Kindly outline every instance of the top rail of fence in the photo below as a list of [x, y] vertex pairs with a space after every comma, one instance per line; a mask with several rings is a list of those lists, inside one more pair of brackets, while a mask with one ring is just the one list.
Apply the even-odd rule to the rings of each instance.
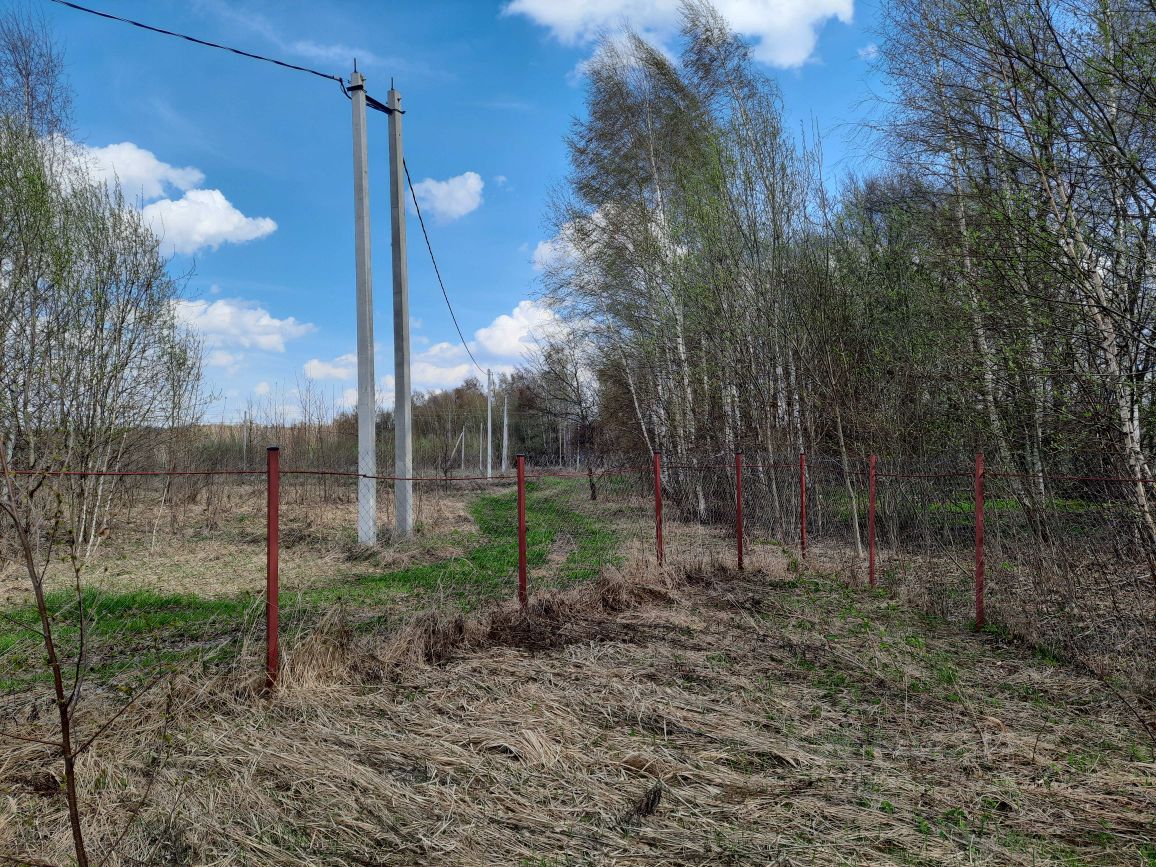
[[[69, 469], [10, 469], [10, 474], [16, 476], [72, 477], [229, 477], [265, 476], [267, 469], [193, 469], [155, 470]], [[327, 469], [284, 468], [279, 471], [282, 476], [322, 476], [357, 479], [371, 479], [384, 482], [402, 481], [419, 482], [457, 482], [514, 481], [513, 471], [484, 475], [420, 475], [402, 476]], [[1005, 472], [996, 470], [985, 470], [985, 476], [990, 479], [1014, 479], [1053, 482], [1156, 484], [1156, 478], [1127, 476]], [[654, 469], [649, 465], [607, 467], [594, 470], [565, 470], [543, 469], [527, 472], [526, 478], [582, 478], [651, 473]], [[910, 472], [876, 469], [875, 476], [880, 479], [962, 479], [973, 477], [975, 470], [970, 467], [965, 470], [934, 472]], [[693, 471], [733, 470], [733, 464], [721, 463], [665, 463], [665, 469]], [[798, 463], [746, 463], [747, 470], [799, 469]], [[866, 470], [861, 459], [853, 459], [849, 464], [850, 475], [864, 475]], [[818, 468], [809, 462], [806, 470], [810, 475]]]

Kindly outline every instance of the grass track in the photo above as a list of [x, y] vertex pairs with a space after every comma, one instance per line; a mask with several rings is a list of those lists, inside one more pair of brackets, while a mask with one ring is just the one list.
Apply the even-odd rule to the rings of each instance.
[[[283, 631], [311, 625], [336, 603], [363, 611], [365, 628], [374, 628], [444, 599], [467, 612], [515, 591], [518, 553], [515, 491], [479, 495], [468, 507], [478, 531], [464, 555], [279, 594]], [[191, 594], [167, 594], [149, 590], [110, 591], [88, 586], [81, 595], [89, 636], [93, 675], [100, 680], [123, 674], [146, 678], [161, 664], [212, 665], [233, 657], [245, 636], [258, 626], [263, 614], [264, 596], [252, 593], [212, 598]], [[578, 507], [585, 489], [575, 480], [548, 479], [527, 484], [527, 562], [536, 586], [564, 586], [596, 576], [603, 564], [615, 558], [617, 534], [596, 514]], [[0, 621], [0, 690], [11, 691], [48, 676], [39, 637], [7, 621]], [[48, 595], [56, 639], [66, 655], [77, 646], [80, 620], [74, 594], [59, 590]], [[9, 619], [38, 628], [36, 609], [24, 606], [3, 612]], [[551, 553], [562, 536], [568, 537], [568, 550], [563, 560], [551, 563]]]

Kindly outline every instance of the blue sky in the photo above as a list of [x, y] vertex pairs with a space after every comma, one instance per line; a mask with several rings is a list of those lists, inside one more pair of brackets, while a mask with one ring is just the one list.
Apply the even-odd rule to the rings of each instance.
[[[74, 96], [74, 138], [87, 148], [96, 172], [115, 173], [164, 237], [176, 273], [191, 272], [181, 316], [206, 340], [208, 385], [219, 395], [208, 417], [236, 417], [247, 403], [296, 406], [295, 391], [308, 375], [338, 405], [355, 385], [355, 342], [350, 105], [336, 84], [44, 3], [45, 13], [66, 54]], [[483, 365], [506, 371], [519, 363], [529, 333], [551, 315], [536, 303], [535, 248], [549, 236], [543, 217], [548, 191], [566, 176], [565, 133], [584, 107], [581, 68], [597, 31], [629, 19], [657, 43], [671, 45], [676, 0], [428, 0], [410, 3], [331, 0], [92, 0], [84, 5], [347, 77], [356, 55], [371, 94], [384, 101], [392, 77], [403, 97], [406, 158], [422, 196], [431, 238], [463, 330]], [[786, 117], [794, 130], [819, 126], [831, 179], [861, 168], [866, 157], [853, 125], [873, 110], [865, 101], [880, 85], [871, 62], [878, 10], [860, 0], [719, 0], [718, 5], [783, 89]], [[410, 216], [409, 249], [415, 388], [451, 387], [472, 371], [438, 290], [416, 221]], [[386, 117], [370, 113], [369, 132], [379, 403], [393, 402]]]

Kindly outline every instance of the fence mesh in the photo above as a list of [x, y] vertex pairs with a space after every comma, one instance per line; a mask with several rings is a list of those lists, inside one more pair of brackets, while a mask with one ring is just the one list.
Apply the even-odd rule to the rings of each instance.
[[[1156, 682], [1150, 650], [1156, 643], [1156, 532], [1148, 504], [1151, 483], [1105, 476], [1025, 475], [985, 466], [980, 497], [976, 468], [958, 460], [874, 464], [870, 461], [755, 454], [560, 469], [525, 464], [525, 571], [529, 594], [568, 588], [632, 562], [735, 565], [741, 548], [747, 567], [784, 561], [866, 584], [873, 568], [877, 585], [950, 622], [987, 625], [1079, 662], [1101, 675]], [[98, 474], [21, 479], [37, 506], [33, 558], [42, 563], [49, 612], [65, 657], [74, 659], [84, 638], [87, 663], [98, 677], [148, 678], [158, 671], [230, 664], [264, 641], [268, 486], [264, 470]], [[397, 480], [342, 471], [294, 470], [288, 455], [279, 479], [278, 600], [282, 633], [307, 631], [336, 611], [352, 626], [397, 627], [416, 614], [435, 609], [468, 612], [517, 598], [520, 567], [518, 484], [514, 466], [489, 478], [458, 466], [410, 480], [413, 532], [407, 536], [395, 532]], [[47, 675], [20, 542], [7, 526], [0, 538], [0, 676], [9, 695], [28, 691]], [[373, 544], [364, 544], [359, 487], [368, 482], [375, 492]], [[982, 554], [982, 594], [977, 600], [977, 552]], [[976, 546], [982, 512], [983, 545]]]

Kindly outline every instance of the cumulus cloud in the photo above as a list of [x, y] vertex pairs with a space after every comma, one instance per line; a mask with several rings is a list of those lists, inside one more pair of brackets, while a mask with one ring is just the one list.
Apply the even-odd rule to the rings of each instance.
[[[752, 41], [752, 55], [761, 62], [784, 68], [799, 66], [808, 60], [814, 51], [819, 28], [832, 18], [849, 24], [852, 19], [854, 0], [715, 0], [716, 7], [736, 32]], [[555, 38], [566, 44], [577, 45], [591, 43], [604, 31], [615, 28], [625, 19], [660, 45], [670, 40], [678, 31], [680, 0], [511, 0], [503, 8], [503, 14], [522, 15], [547, 28]]]
[[870, 43], [857, 50], [857, 54], [860, 59], [869, 62], [873, 61], [878, 57], [879, 51], [878, 45], [874, 43]]
[[147, 201], [161, 197], [170, 189], [185, 191], [198, 186], [204, 181], [204, 173], [193, 167], [175, 167], [158, 159], [152, 152], [126, 141], [101, 147], [79, 146], [81, 158], [87, 165], [90, 175], [109, 184], [118, 181], [127, 198], [139, 197]]
[[501, 314], [490, 325], [477, 330], [475, 336], [478, 345], [492, 355], [505, 358], [521, 357], [526, 351], [532, 349], [536, 341], [561, 328], [561, 322], [558, 316], [548, 307], [532, 300], [522, 300], [510, 314]]
[[131, 142], [122, 142], [101, 147], [76, 145], [77, 159], [92, 178], [110, 184], [119, 183], [127, 199], [144, 203], [141, 210], [146, 222], [162, 240], [165, 252], [189, 255], [203, 249], [216, 250], [222, 243], [241, 243], [265, 237], [276, 230], [277, 222], [267, 217], [248, 217], [239, 210], [217, 189], [201, 189], [206, 176], [194, 166], [176, 167], [159, 159], [155, 154]]
[[340, 356], [328, 362], [315, 358], [311, 359], [305, 363], [304, 368], [305, 375], [312, 379], [351, 380], [356, 374], [357, 356], [351, 353]]
[[430, 178], [425, 179], [414, 184], [414, 192], [423, 211], [430, 213], [441, 222], [449, 222], [460, 218], [479, 208], [483, 202], [484, 182], [478, 172], [468, 171], [463, 174], [440, 181]]
[[223, 243], [241, 243], [265, 237], [277, 229], [275, 221], [267, 217], [250, 218], [234, 207], [218, 189], [195, 189], [187, 191], [179, 200], [163, 199], [146, 205], [142, 210], [142, 215], [169, 251], [188, 255], [203, 248], [216, 249]]
[[258, 304], [240, 299], [221, 299], [210, 302], [205, 300], [177, 300], [174, 309], [178, 321], [199, 333], [207, 346], [213, 349], [253, 348], [273, 352], [285, 352], [285, 342], [315, 331], [314, 324], [298, 321], [293, 317], [278, 319]]
[[419, 357], [425, 360], [439, 363], [458, 362], [466, 357], [466, 350], [460, 343], [454, 344], [443, 341], [430, 346], [421, 353]]
[[474, 368], [468, 359], [464, 346], [459, 343], [455, 344], [443, 341], [434, 344], [413, 356], [411, 367], [411, 376], [414, 387], [422, 390], [439, 389], [455, 386], [464, 380]]
[[445, 366], [415, 358], [412, 364], [411, 376], [414, 386], [424, 390], [449, 388], [457, 385], [464, 381], [471, 373], [473, 366], [468, 362], [460, 364]]

